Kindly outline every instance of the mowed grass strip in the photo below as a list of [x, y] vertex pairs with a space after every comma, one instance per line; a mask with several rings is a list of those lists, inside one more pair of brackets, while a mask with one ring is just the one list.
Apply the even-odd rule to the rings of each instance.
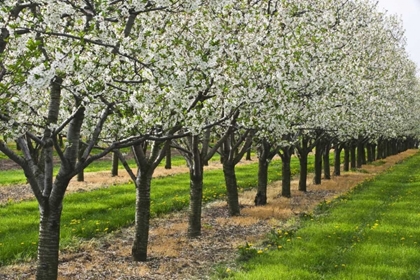
[[[61, 227], [61, 247], [72, 244], [80, 238], [91, 238], [105, 234], [121, 227], [131, 226], [134, 222], [135, 200], [135, 189], [133, 184], [127, 184], [84, 192], [67, 194], [64, 200]], [[33, 201], [26, 201], [22, 202], [14, 202], [0, 207], [0, 266], [18, 261], [26, 260], [35, 257], [38, 239], [38, 228], [39, 216], [37, 203]], [[189, 174], [178, 174], [170, 176], [152, 179], [151, 196], [152, 203], [151, 207], [152, 217], [186, 208], [189, 204]], [[204, 173], [204, 202], [208, 202], [216, 199], [225, 197], [226, 189], [222, 170], [211, 170]], [[237, 166], [237, 180], [241, 190], [257, 186], [257, 178], [258, 164], [254, 163], [246, 165]], [[270, 163], [269, 180], [273, 181], [281, 179], [281, 163], [278, 159]], [[295, 175], [299, 170], [298, 159], [294, 158], [291, 167]]]
[[[8, 170], [0, 170], [0, 187], [5, 186], [10, 186], [16, 184], [25, 184], [27, 181], [25, 177], [22, 169], [12, 169]], [[89, 165], [89, 166], [83, 171], [87, 173], [92, 172], [105, 171], [109, 170], [111, 173], [112, 164], [112, 160], [98, 160]], [[186, 165], [185, 159], [181, 156], [173, 156], [171, 162], [173, 166], [181, 166]], [[135, 160], [133, 159], [126, 160], [130, 166], [133, 167], [135, 166]], [[119, 172], [125, 172], [123, 165], [119, 162]], [[55, 176], [58, 173], [59, 165], [56, 165], [54, 171]], [[164, 161], [159, 165], [163, 166], [166, 165]]]
[[355, 280], [362, 279], [420, 279], [420, 176], [419, 172], [420, 160], [420, 155], [417, 154], [401, 164], [396, 165], [386, 172], [375, 178], [364, 182], [347, 194], [338, 198], [331, 202], [323, 202], [314, 217], [309, 216], [302, 220], [300, 229], [290, 232], [286, 232], [280, 228], [275, 230], [269, 235], [272, 244], [255, 249], [254, 257], [250, 261], [242, 263], [244, 270], [229, 273], [236, 279], [343, 279]]

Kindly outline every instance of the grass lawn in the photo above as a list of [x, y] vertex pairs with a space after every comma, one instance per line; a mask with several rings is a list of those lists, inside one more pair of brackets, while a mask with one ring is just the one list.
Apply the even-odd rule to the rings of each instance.
[[367, 279], [420, 279], [420, 175], [418, 171], [420, 164], [420, 155], [416, 154], [402, 164], [398, 164], [376, 178], [364, 182], [347, 194], [340, 197], [333, 201], [320, 204], [316, 213], [302, 218], [298, 230], [274, 229], [267, 237], [267, 241], [258, 247], [247, 246], [239, 251], [241, 258], [248, 256], [249, 260], [240, 262], [241, 269], [229, 271], [228, 275], [236, 279], [309, 279], [346, 279], [350, 280]]

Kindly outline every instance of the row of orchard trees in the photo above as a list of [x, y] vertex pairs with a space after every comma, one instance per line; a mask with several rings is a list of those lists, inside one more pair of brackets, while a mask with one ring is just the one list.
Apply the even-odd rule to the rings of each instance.
[[[190, 169], [190, 209], [188, 234], [191, 238], [200, 235], [203, 180], [203, 167], [216, 151], [222, 155], [230, 215], [240, 215], [235, 174], [235, 166], [254, 141], [258, 148], [260, 165], [257, 204], [266, 203], [267, 167], [273, 156], [280, 153], [283, 163], [283, 196], [290, 196], [290, 157], [295, 150], [301, 162], [300, 190], [306, 191], [307, 155], [316, 147], [316, 162], [322, 162], [322, 152], [334, 147], [337, 152], [367, 149], [372, 160], [373, 147], [400, 147], [410, 141], [412, 145], [418, 136], [419, 83], [414, 63], [408, 58], [404, 48], [404, 33], [398, 20], [377, 10], [375, 4], [368, 0], [230, 0], [221, 1], [203, 0], [178, 1], [168, 0], [109, 0], [97, 1], [39, 0], [21, 1], [3, 0], [0, 6], [0, 150], [22, 167], [39, 205], [40, 216], [37, 279], [57, 279], [60, 226], [63, 199], [70, 180], [95, 160], [122, 147], [133, 147], [138, 170], [136, 174], [127, 169], [136, 187], [136, 230], [132, 252], [134, 260], [146, 260], [150, 209], [150, 190], [153, 171], [171, 146], [177, 148], [185, 158]], [[11, 140], [16, 140], [24, 153], [20, 157], [4, 144]], [[58, 154], [60, 165], [58, 174], [53, 176], [53, 149]], [[61, 148], [58, 142], [59, 135], [66, 135], [66, 148]], [[99, 154], [91, 155], [92, 149], [99, 146], [103, 151]], [[320, 180], [320, 169], [318, 164], [315, 179]]]

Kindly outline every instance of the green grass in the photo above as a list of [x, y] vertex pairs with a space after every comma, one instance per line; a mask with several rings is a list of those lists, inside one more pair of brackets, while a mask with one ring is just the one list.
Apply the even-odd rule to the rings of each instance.
[[[418, 154], [404, 162], [397, 165], [381, 175], [360, 185], [348, 194], [344, 195], [330, 203], [325, 201], [318, 208], [318, 213], [300, 220], [299, 229], [290, 231], [286, 236], [284, 229], [274, 230], [269, 236], [269, 241], [260, 248], [252, 248], [254, 255], [249, 262], [241, 262], [242, 270], [228, 274], [236, 279], [347, 279], [351, 280], [366, 279], [420, 279], [420, 202], [420, 176], [417, 169], [420, 164], [420, 155]], [[257, 252], [262, 249], [262, 254]], [[266, 252], [264, 247], [269, 248]]]
[[[71, 245], [79, 238], [92, 238], [117, 229], [121, 227], [132, 225], [134, 221], [135, 201], [135, 189], [133, 184], [125, 184], [87, 192], [73, 193], [67, 194], [64, 200], [61, 227], [61, 248]], [[13, 202], [0, 207], [0, 217], [2, 217], [0, 227], [0, 265], [35, 257], [38, 235], [38, 222], [39, 216], [37, 203], [33, 201], [25, 201], [23, 202]], [[157, 178], [152, 181], [151, 197], [152, 201], [151, 211], [153, 217], [166, 213], [186, 208], [189, 203], [189, 174], [178, 174], [171, 176]], [[224, 197], [226, 192], [224, 179], [222, 170], [205, 171], [204, 178], [204, 202]], [[241, 190], [257, 186], [257, 175], [258, 165], [254, 163], [236, 167], [238, 184]], [[277, 160], [270, 163], [269, 176], [269, 181], [279, 180], [281, 176], [281, 162]], [[298, 160], [293, 157], [291, 167], [292, 173], [296, 174], [299, 170]]]
[[[20, 169], [12, 169], [10, 170], [0, 170], [0, 186], [8, 186], [16, 184], [26, 184], [26, 179], [22, 170]], [[111, 172], [111, 168], [112, 160], [100, 160], [94, 162], [87, 167], [84, 171], [87, 173], [91, 172], [106, 171]], [[182, 166], [186, 165], [185, 159], [181, 156], [173, 156], [171, 162], [173, 166]], [[130, 166], [134, 168], [136, 166], [133, 158], [127, 161]], [[119, 165], [119, 172], [126, 172], [123, 167], [121, 163]], [[59, 168], [58, 164], [55, 168], [54, 173], [57, 174]], [[166, 165], [164, 161], [159, 165], [163, 166]], [[219, 158], [218, 156], [211, 160], [218, 160]]]

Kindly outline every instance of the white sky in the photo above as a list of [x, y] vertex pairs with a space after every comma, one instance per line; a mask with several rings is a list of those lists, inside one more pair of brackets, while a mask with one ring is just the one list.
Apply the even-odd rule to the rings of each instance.
[[378, 0], [378, 8], [381, 10], [387, 10], [391, 14], [395, 14], [400, 15], [403, 21], [406, 32], [405, 35], [407, 39], [407, 50], [412, 60], [416, 62], [418, 70], [420, 70], [420, 0]]

